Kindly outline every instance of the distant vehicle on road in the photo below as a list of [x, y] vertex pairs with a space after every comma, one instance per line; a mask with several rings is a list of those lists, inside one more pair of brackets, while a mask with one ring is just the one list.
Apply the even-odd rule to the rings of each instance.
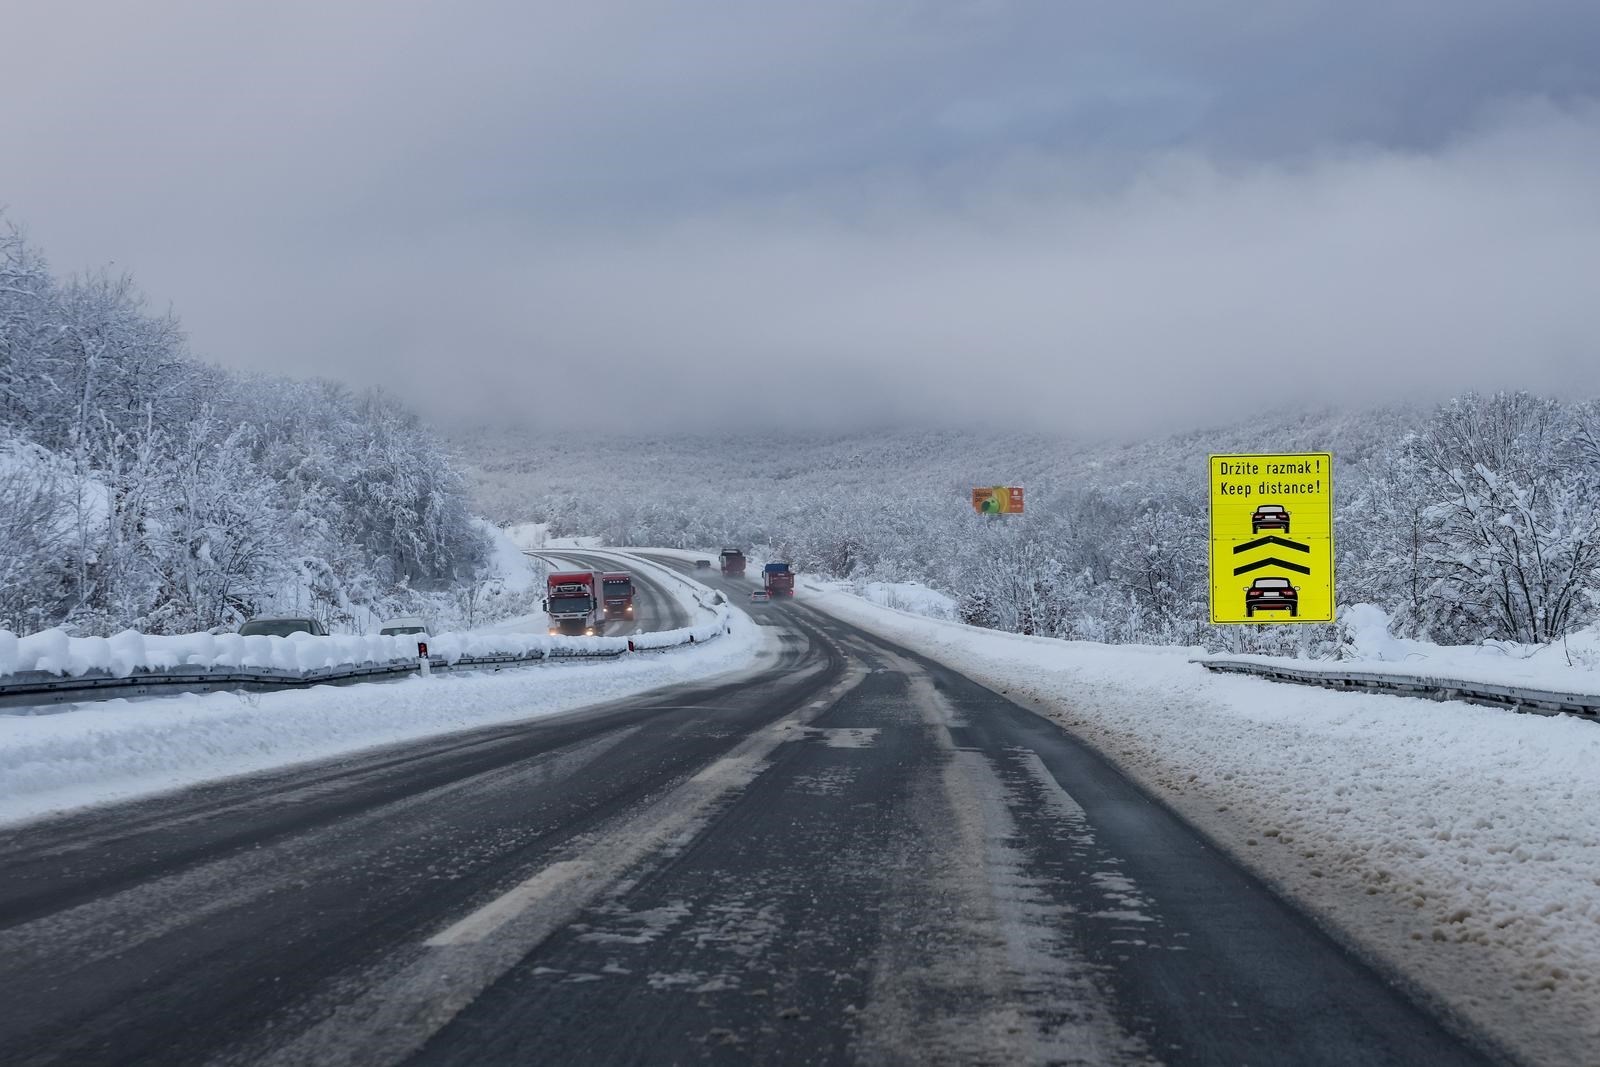
[[605, 572], [602, 579], [605, 615], [607, 620], [628, 620], [634, 618], [634, 603], [635, 591], [629, 572]]
[[721, 573], [726, 577], [741, 577], [745, 574], [746, 566], [746, 560], [742, 551], [736, 548], [724, 548], [720, 554]]
[[1290, 516], [1286, 509], [1280, 505], [1265, 504], [1256, 508], [1251, 519], [1253, 533], [1258, 533], [1265, 529], [1278, 529], [1286, 533], [1290, 532]]
[[316, 636], [327, 636], [327, 630], [319, 621], [310, 618], [288, 617], [264, 617], [250, 620], [242, 625], [238, 632], [242, 636], [269, 636], [286, 637], [296, 633], [306, 633]]
[[1254, 580], [1246, 590], [1246, 607], [1247, 617], [1252, 617], [1259, 610], [1287, 610], [1293, 618], [1298, 616], [1298, 587], [1292, 585], [1289, 579], [1280, 577], [1262, 577]]
[[547, 577], [547, 595], [543, 607], [551, 619], [550, 633], [573, 636], [583, 635], [592, 636], [602, 632], [604, 621], [604, 609], [601, 572], [592, 571], [552, 572]]
[[379, 629], [379, 634], [383, 636], [398, 636], [432, 632], [430, 625], [420, 617], [400, 617], [385, 621]]
[[764, 588], [771, 596], [794, 596], [794, 576], [790, 564], [786, 562], [767, 563], [763, 569]]
[[699, 570], [704, 569], [709, 569], [711, 565], [710, 560], [706, 559], [697, 559], [694, 563], [695, 569]]
[[751, 591], [749, 599], [753, 602], [770, 602], [771, 598], [771, 594], [765, 589], [756, 589]]

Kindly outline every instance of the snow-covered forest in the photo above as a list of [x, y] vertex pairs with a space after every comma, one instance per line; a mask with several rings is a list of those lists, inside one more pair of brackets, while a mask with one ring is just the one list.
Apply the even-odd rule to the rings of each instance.
[[235, 375], [191, 357], [177, 319], [148, 310], [130, 277], [101, 272], [61, 280], [19, 230], [0, 217], [0, 544], [0, 628], [26, 633], [58, 625], [82, 635], [102, 635], [127, 627], [164, 634], [230, 626], [258, 612], [310, 615], [339, 628], [363, 625], [372, 614], [400, 613], [441, 597], [482, 570], [490, 545], [468, 512], [463, 481], [436, 438], [414, 415], [380, 393], [355, 394], [337, 383]]
[[[28, 632], [55, 626], [94, 636], [129, 627], [164, 634], [232, 626], [255, 613], [307, 613], [339, 628], [363, 628], [375, 614], [450, 614], [463, 595], [475, 608], [493, 548], [467, 502], [499, 522], [548, 522], [552, 534], [597, 534], [610, 543], [704, 549], [734, 543], [816, 574], [868, 582], [923, 582], [954, 597], [962, 619], [1001, 630], [1108, 641], [1197, 644], [1265, 651], [1334, 652], [1341, 639], [1334, 627], [1210, 628], [1206, 609], [1207, 453], [1330, 449], [1336, 456], [1338, 601], [1382, 607], [1399, 635], [1444, 643], [1556, 641], [1600, 617], [1600, 402], [1507, 394], [1462, 396], [1432, 410], [1395, 407], [1353, 413], [1279, 414], [1247, 425], [1105, 447], [1044, 435], [894, 430], [828, 436], [791, 434], [570, 439], [508, 427], [458, 432], [474, 486], [458, 472], [439, 437], [391, 398], [326, 382], [236, 375], [191, 357], [176, 318], [151, 312], [129, 277], [103, 273], [60, 279], [14, 226], [0, 228], [0, 630]], [[979, 517], [967, 505], [972, 485], [1026, 485], [1028, 514]]]
[[[1256, 651], [1334, 654], [1342, 637], [1329, 625], [1212, 628], [1207, 623], [1207, 454], [1217, 452], [1332, 450], [1336, 456], [1338, 600], [1381, 606], [1399, 634], [1452, 645], [1490, 640], [1546, 644], [1594, 621], [1600, 610], [1600, 404], [1503, 394], [1461, 396], [1431, 411], [1401, 407], [1337, 414], [1280, 414], [1251, 424], [1109, 447], [1041, 435], [889, 431], [843, 436], [668, 437], [575, 443], [484, 428], [454, 435], [476, 483], [477, 506], [499, 521], [549, 521], [553, 533], [596, 533], [613, 543], [708, 548], [727, 542], [793, 561], [802, 571], [866, 582], [924, 582], [955, 597], [964, 620], [1003, 630], [1105, 641], [1196, 644]], [[978, 516], [969, 507], [970, 486], [1022, 483], [1029, 494], [1024, 516]]]

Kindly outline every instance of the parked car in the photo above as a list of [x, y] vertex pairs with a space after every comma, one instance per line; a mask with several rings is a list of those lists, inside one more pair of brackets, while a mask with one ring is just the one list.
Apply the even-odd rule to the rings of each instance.
[[426, 621], [419, 617], [400, 617], [383, 622], [379, 631], [379, 635], [388, 636], [407, 635], [432, 632], [432, 628]]
[[1247, 617], [1252, 617], [1257, 610], [1287, 610], [1292, 618], [1298, 615], [1298, 587], [1292, 585], [1289, 579], [1281, 577], [1262, 577], [1254, 580], [1246, 590], [1246, 607]]
[[1257, 507], [1252, 515], [1252, 533], [1258, 533], [1265, 529], [1277, 529], [1286, 533], [1290, 533], [1290, 515], [1282, 505], [1263, 504]]
[[695, 569], [709, 569], [711, 566], [711, 561], [708, 559], [697, 559], [694, 563]]
[[749, 599], [753, 602], [770, 602], [771, 598], [770, 593], [765, 589], [755, 589], [751, 591]]
[[242, 636], [269, 636], [286, 637], [296, 633], [306, 633], [316, 636], [327, 636], [327, 630], [320, 622], [312, 618], [290, 617], [265, 617], [250, 620], [242, 625], [238, 632]]

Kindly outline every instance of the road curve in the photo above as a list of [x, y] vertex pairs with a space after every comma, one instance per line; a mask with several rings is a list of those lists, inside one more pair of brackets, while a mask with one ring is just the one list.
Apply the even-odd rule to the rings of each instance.
[[[691, 625], [693, 621], [689, 612], [669, 588], [649, 571], [641, 568], [631, 571], [636, 591], [635, 619], [628, 621], [607, 621], [604, 632], [609, 636], [620, 636], [677, 629]], [[624, 569], [614, 556], [589, 554], [581, 550], [564, 550], [529, 552], [557, 569], [577, 569], [602, 571]]]
[[[679, 687], [551, 719], [478, 730], [52, 820], [0, 834], [0, 1062], [11, 1064], [989, 1063], [1458, 1065], [1500, 1062], [1347, 952], [1060, 728], [943, 666], [808, 608], [801, 597], [750, 610], [774, 635], [775, 657], [750, 674]], [[737, 598], [751, 585], [704, 578]]]

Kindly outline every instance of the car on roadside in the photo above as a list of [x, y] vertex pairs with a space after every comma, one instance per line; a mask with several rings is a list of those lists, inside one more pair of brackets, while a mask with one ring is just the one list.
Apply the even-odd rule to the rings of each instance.
[[399, 617], [383, 622], [378, 632], [383, 636], [398, 636], [432, 632], [432, 627], [423, 619], [419, 617]]
[[751, 591], [749, 598], [752, 602], [770, 602], [771, 596], [769, 592], [765, 589], [756, 589]]
[[315, 619], [302, 617], [260, 617], [248, 621], [239, 628], [238, 633], [242, 636], [266, 636], [287, 637], [297, 633], [306, 633], [315, 636], [327, 636], [328, 632], [321, 622]]
[[1273, 529], [1280, 530], [1286, 534], [1290, 532], [1290, 515], [1282, 505], [1264, 504], [1257, 507], [1251, 516], [1252, 533], [1259, 533], [1264, 529]]
[[1255, 579], [1245, 591], [1247, 617], [1253, 617], [1257, 610], [1287, 610], [1292, 618], [1298, 616], [1298, 587], [1292, 585], [1289, 578], [1268, 576]]

